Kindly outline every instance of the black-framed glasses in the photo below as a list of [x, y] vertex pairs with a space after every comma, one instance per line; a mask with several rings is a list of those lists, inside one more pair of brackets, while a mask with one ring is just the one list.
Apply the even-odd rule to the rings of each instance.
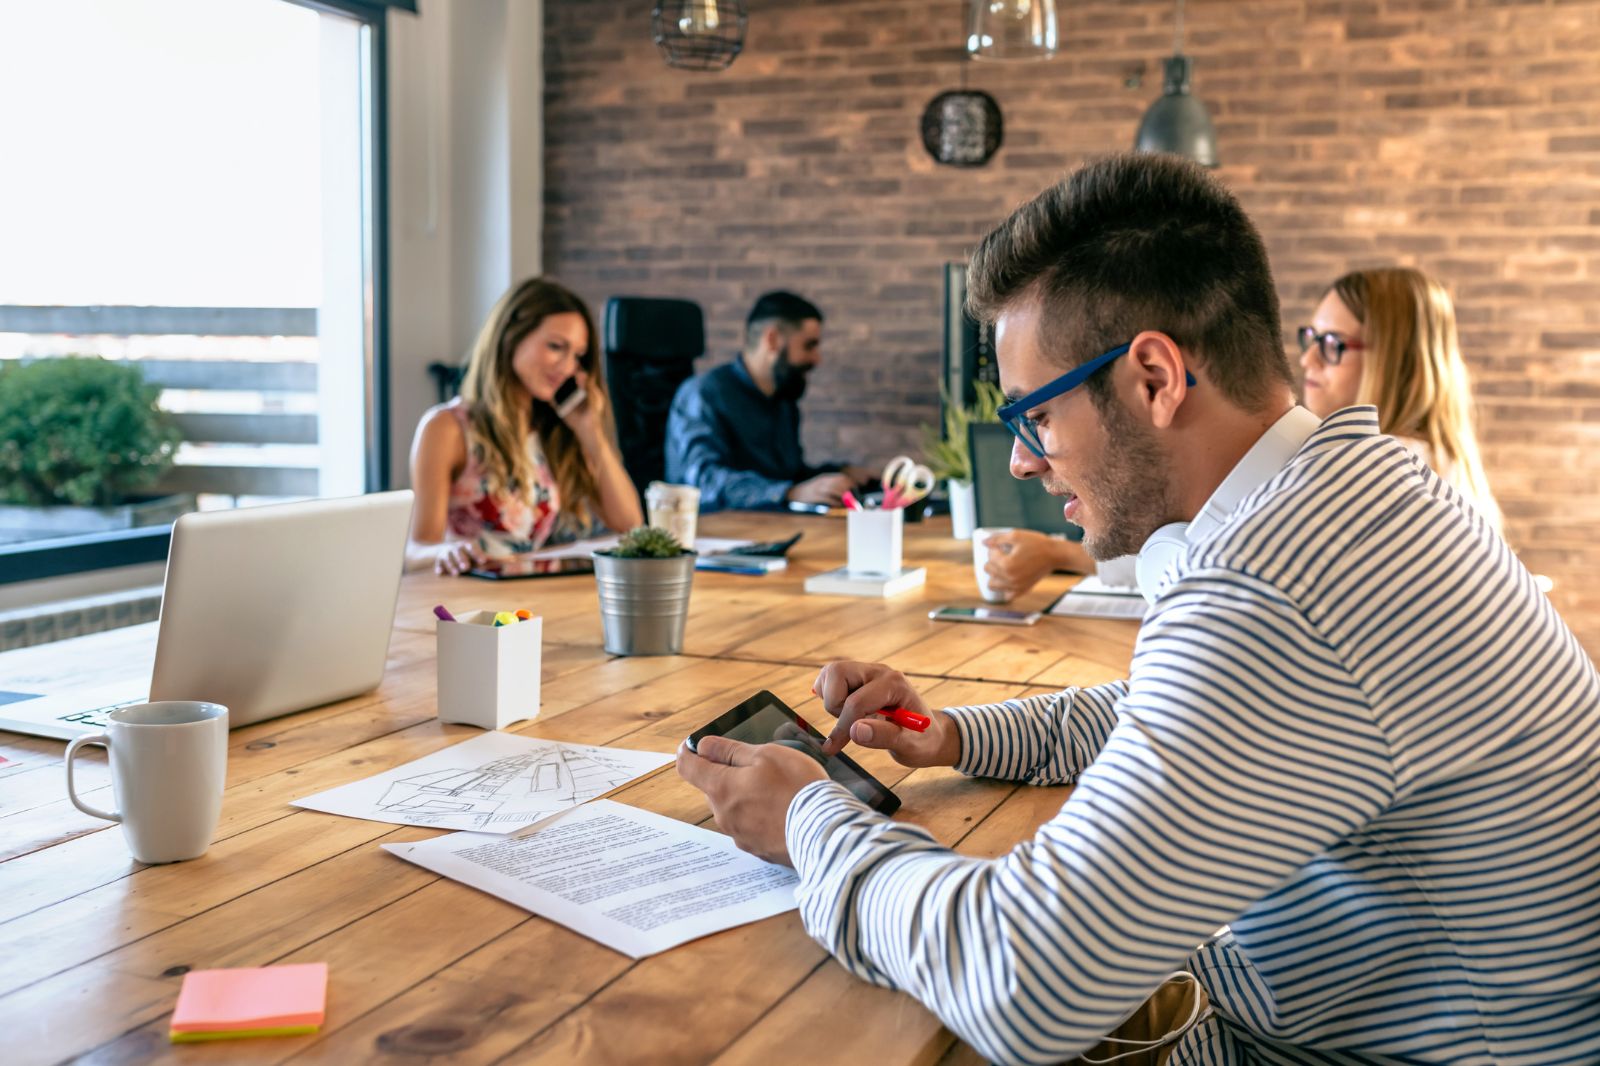
[[1332, 331], [1318, 333], [1313, 326], [1302, 326], [1297, 331], [1301, 352], [1306, 352], [1314, 344], [1318, 346], [1320, 359], [1328, 366], [1339, 366], [1347, 350], [1363, 350], [1366, 346], [1360, 341], [1344, 338]]
[[[997, 413], [1000, 420], [1038, 458], [1047, 458], [1036, 421], [1027, 416], [1027, 412], [1078, 387], [1097, 371], [1128, 352], [1132, 348], [1131, 343], [1118, 346], [1060, 376], [1044, 386], [1000, 408]], [[1198, 383], [1192, 374], [1186, 371], [1185, 376], [1187, 384], [1192, 387]]]

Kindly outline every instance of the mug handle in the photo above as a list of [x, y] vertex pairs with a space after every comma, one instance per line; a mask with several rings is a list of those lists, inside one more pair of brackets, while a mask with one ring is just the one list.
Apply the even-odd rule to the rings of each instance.
[[103, 811], [81, 800], [75, 792], [73, 776], [73, 764], [76, 753], [83, 745], [96, 744], [109, 750], [110, 739], [104, 732], [78, 736], [70, 742], [65, 752], [66, 782], [69, 799], [74, 806], [82, 812], [97, 818], [119, 823], [123, 820], [120, 813]]

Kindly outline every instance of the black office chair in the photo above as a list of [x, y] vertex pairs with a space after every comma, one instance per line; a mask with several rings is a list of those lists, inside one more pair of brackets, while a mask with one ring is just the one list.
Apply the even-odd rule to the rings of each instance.
[[705, 352], [704, 316], [698, 304], [682, 299], [638, 297], [611, 297], [605, 306], [603, 327], [607, 378], [624, 466], [642, 497], [649, 482], [664, 478], [667, 420], [672, 399], [682, 382], [693, 375], [693, 361]]
[[465, 366], [432, 361], [426, 368], [435, 385], [439, 403], [445, 403], [454, 398], [459, 392], [461, 383], [465, 374]]

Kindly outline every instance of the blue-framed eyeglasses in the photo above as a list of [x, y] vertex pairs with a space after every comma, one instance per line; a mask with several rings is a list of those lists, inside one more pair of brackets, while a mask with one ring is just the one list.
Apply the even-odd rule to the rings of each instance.
[[[1060, 376], [1044, 386], [998, 409], [998, 416], [1003, 424], [1039, 458], [1046, 458], [1037, 423], [1025, 413], [1080, 386], [1097, 371], [1128, 352], [1132, 348], [1130, 343], [1118, 346]], [[1185, 375], [1187, 384], [1192, 388], [1198, 382], [1186, 369]]]

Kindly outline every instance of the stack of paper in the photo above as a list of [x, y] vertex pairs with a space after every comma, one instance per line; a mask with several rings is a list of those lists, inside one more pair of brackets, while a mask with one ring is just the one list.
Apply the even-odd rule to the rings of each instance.
[[326, 962], [265, 967], [191, 971], [185, 975], [170, 1026], [170, 1041], [178, 1043], [253, 1037], [303, 1035], [317, 1032], [324, 1020], [328, 971]]
[[419, 842], [380, 845], [401, 858], [542, 915], [633, 958], [643, 958], [697, 938], [795, 909], [795, 872], [741, 852], [728, 836], [602, 798], [560, 815], [523, 834], [507, 836], [462, 832]]
[[901, 568], [896, 574], [888, 575], [852, 573], [846, 566], [837, 569], [813, 575], [804, 580], [804, 591], [808, 593], [846, 595], [887, 598], [924, 585], [926, 578], [925, 567]]
[[1133, 619], [1143, 619], [1149, 605], [1136, 587], [1108, 585], [1095, 575], [1088, 575], [1060, 597], [1049, 609], [1049, 615]]

